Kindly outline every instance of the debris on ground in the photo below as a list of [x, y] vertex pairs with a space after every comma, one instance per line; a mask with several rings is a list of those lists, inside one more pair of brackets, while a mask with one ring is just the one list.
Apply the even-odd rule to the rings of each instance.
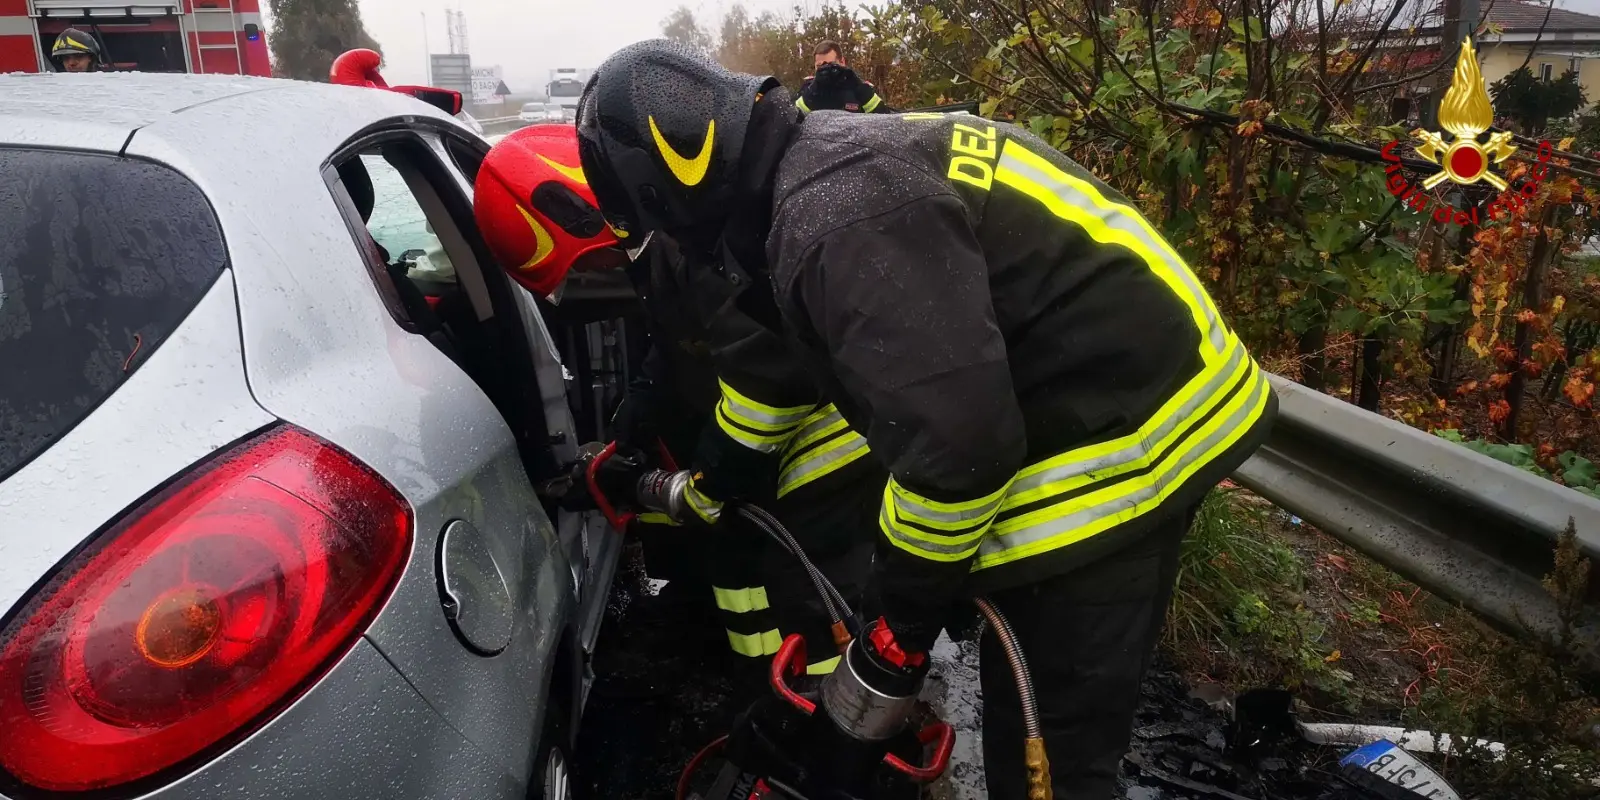
[[[1144, 683], [1128, 757], [1123, 761], [1120, 797], [1129, 800], [1378, 800], [1384, 796], [1356, 784], [1348, 772], [1350, 750], [1388, 740], [1407, 757], [1419, 756], [1472, 796], [1554, 800], [1597, 797], [1588, 781], [1597, 771], [1592, 750], [1540, 748], [1407, 730], [1395, 722], [1470, 734], [1502, 735], [1473, 715], [1440, 711], [1471, 706], [1481, 692], [1484, 711], [1511, 709], [1525, 717], [1542, 703], [1550, 720], [1599, 719], [1592, 696], [1574, 693], [1559, 671], [1359, 556], [1304, 526], [1259, 527], [1229, 521], [1220, 513], [1210, 525], [1198, 524], [1185, 569], [1240, 588], [1227, 599], [1181, 582], [1167, 639]], [[593, 667], [597, 676], [580, 738], [576, 767], [592, 798], [670, 798], [679, 773], [700, 747], [728, 730], [736, 714], [764, 690], [764, 670], [730, 654], [713, 607], [651, 583], [636, 563], [619, 579]], [[959, 732], [950, 770], [924, 793], [926, 800], [974, 800], [985, 797], [976, 642], [940, 639], [923, 699]]]
[[[726, 731], [736, 714], [765, 687], [759, 670], [740, 672], [741, 662], [730, 655], [714, 614], [668, 587], [658, 592], [631, 574], [618, 580], [617, 598], [611, 604], [595, 663], [596, 683], [590, 696], [577, 754], [577, 771], [592, 798], [670, 798], [680, 772], [700, 747]], [[1292, 740], [1285, 745], [1283, 724], [1273, 715], [1288, 710], [1284, 696], [1270, 691], [1231, 697], [1200, 687], [1193, 689], [1164, 661], [1147, 678], [1121, 791], [1130, 800], [1178, 800], [1243, 797], [1252, 800], [1370, 800], [1371, 795], [1329, 793], [1345, 785], [1337, 776], [1337, 752]], [[947, 775], [924, 792], [927, 800], [975, 800], [986, 797], [982, 759], [981, 708], [976, 642], [941, 639], [934, 651], [936, 665], [923, 696], [939, 716], [958, 728], [957, 745]], [[1250, 742], [1248, 758], [1229, 751], [1230, 740]], [[1228, 710], [1251, 709], [1240, 727]]]

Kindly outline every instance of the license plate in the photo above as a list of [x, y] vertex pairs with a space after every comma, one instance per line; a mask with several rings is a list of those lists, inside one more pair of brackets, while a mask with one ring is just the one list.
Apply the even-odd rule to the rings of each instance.
[[1363, 771], [1387, 784], [1404, 789], [1412, 795], [1430, 800], [1461, 800], [1456, 791], [1428, 766], [1394, 743], [1386, 740], [1380, 740], [1347, 754], [1340, 762], [1343, 768]]

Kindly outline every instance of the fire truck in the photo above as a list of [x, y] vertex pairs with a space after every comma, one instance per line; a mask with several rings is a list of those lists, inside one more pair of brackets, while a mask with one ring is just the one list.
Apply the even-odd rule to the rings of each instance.
[[56, 36], [70, 26], [97, 37], [113, 70], [270, 76], [271, 68], [257, 0], [0, 0], [0, 73], [52, 71], [48, 55]]

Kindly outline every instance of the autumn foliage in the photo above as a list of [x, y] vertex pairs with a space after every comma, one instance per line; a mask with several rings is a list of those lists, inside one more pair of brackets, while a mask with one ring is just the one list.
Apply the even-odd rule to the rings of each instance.
[[1554, 151], [1541, 166], [1538, 139], [1523, 137], [1519, 152], [1499, 167], [1514, 193], [1538, 176], [1523, 203], [1493, 203], [1499, 193], [1483, 184], [1461, 188], [1447, 182], [1431, 190], [1430, 207], [1478, 208], [1479, 225], [1442, 222], [1396, 199], [1387, 187], [1383, 147], [1394, 141], [1408, 182], [1419, 185], [1435, 168], [1415, 157], [1411, 134], [1428, 116], [1419, 89], [1442, 93], [1456, 54], [1441, 52], [1416, 5], [1397, 0], [1144, 0], [1132, 5], [1093, 0], [895, 0], [861, 15], [839, 6], [752, 19], [739, 8], [725, 18], [714, 51], [733, 68], [770, 72], [790, 82], [810, 71], [810, 46], [823, 37], [845, 42], [855, 69], [875, 82], [896, 108], [978, 99], [985, 117], [1015, 121], [1067, 153], [1129, 197], [1178, 248], [1264, 363], [1278, 373], [1423, 428], [1459, 430], [1466, 437], [1600, 456], [1600, 427], [1594, 407], [1600, 356], [1600, 250], [1585, 250], [1596, 224], [1600, 163], [1572, 153], [1561, 120], [1548, 120]]

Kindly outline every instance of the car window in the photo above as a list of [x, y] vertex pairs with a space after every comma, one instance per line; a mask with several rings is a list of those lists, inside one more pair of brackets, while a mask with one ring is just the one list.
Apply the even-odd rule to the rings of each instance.
[[75, 426], [128, 379], [162, 345], [227, 266], [226, 250], [215, 214], [200, 188], [175, 171], [152, 163], [108, 156], [0, 147], [0, 174], [5, 176], [5, 190], [0, 192], [0, 479], [17, 470]]
[[469, 187], [475, 183], [484, 155], [477, 150], [452, 137], [442, 137], [444, 145], [455, 165], [465, 178], [465, 182]]
[[439, 248], [438, 239], [431, 231], [425, 214], [398, 171], [378, 153], [363, 153], [359, 157], [372, 182], [374, 199], [372, 212], [367, 227], [373, 238], [388, 254], [391, 260], [413, 260], [418, 254]]

